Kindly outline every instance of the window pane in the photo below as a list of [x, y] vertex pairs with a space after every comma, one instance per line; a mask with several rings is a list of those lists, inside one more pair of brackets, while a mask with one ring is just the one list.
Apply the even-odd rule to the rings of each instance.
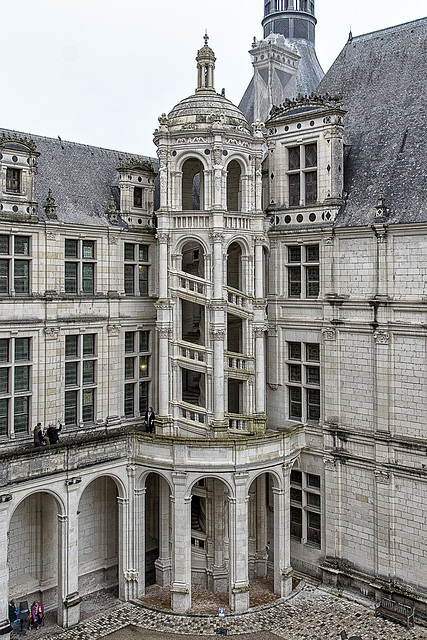
[[320, 420], [320, 389], [307, 389], [307, 411], [308, 419], [313, 420]]
[[140, 356], [139, 361], [139, 376], [140, 378], [149, 376], [149, 356]]
[[289, 387], [289, 413], [291, 418], [296, 418], [298, 419], [302, 417], [302, 389], [299, 387]]
[[7, 367], [4, 367], [0, 368], [0, 393], [4, 394], [9, 392], [9, 388], [8, 380], [9, 378], [9, 368]]
[[78, 336], [76, 335], [67, 335], [69, 336], [65, 336], [65, 356], [68, 357], [73, 357], [77, 356], [78, 352]]
[[14, 391], [29, 391], [30, 373], [30, 366], [17, 366], [14, 370]]
[[129, 260], [133, 261], [134, 259], [134, 252], [135, 244], [125, 243], [124, 248], [124, 254], [125, 260]]
[[141, 415], [143, 415], [148, 408], [148, 400], [149, 386], [149, 382], [145, 381], [147, 382], [140, 382], [139, 385], [139, 410]]
[[307, 168], [312, 167], [316, 167], [317, 165], [317, 146], [314, 142], [314, 144], [306, 145], [305, 148], [305, 167]]
[[134, 293], [134, 269], [133, 265], [125, 265], [124, 268], [124, 277], [125, 293], [128, 295], [133, 295]]
[[65, 365], [65, 385], [68, 386], [73, 385], [77, 385], [77, 379], [78, 363], [76, 362], [66, 362]]
[[313, 512], [307, 512], [308, 520], [307, 525], [307, 538], [308, 542], [311, 542], [320, 545], [321, 543], [321, 531], [320, 514]]
[[318, 475], [312, 474], [308, 474], [307, 477], [307, 484], [311, 487], [316, 488], [320, 490], [320, 476]]
[[321, 504], [321, 499], [319, 494], [307, 493], [307, 504], [314, 507], [320, 508]]
[[15, 338], [15, 361], [22, 360], [30, 360], [30, 338]]
[[22, 397], [16, 397], [14, 401], [14, 429], [15, 433], [20, 433], [27, 432], [28, 428], [29, 418], [29, 398], [26, 396]]
[[297, 360], [301, 360], [301, 343], [297, 342], [290, 342], [288, 343], [289, 351], [289, 359]]
[[9, 287], [9, 260], [0, 259], [0, 293], [8, 293]]
[[303, 538], [302, 537], [302, 510], [295, 507], [291, 507], [290, 512], [290, 531], [291, 535], [299, 539]]
[[142, 188], [140, 187], [134, 187], [134, 207], [141, 208], [142, 206]]
[[295, 484], [302, 485], [302, 472], [297, 470], [292, 470], [291, 473], [291, 483]]
[[306, 279], [307, 297], [317, 297], [319, 294], [319, 266], [313, 266], [311, 267], [307, 267], [306, 274]]
[[67, 257], [76, 258], [78, 257], [78, 253], [77, 251], [78, 247], [77, 240], [67, 239], [65, 241], [65, 256]]
[[301, 365], [289, 365], [289, 380], [292, 382], [301, 382]]
[[298, 267], [288, 267], [288, 295], [291, 297], [299, 297], [301, 294], [301, 269], [298, 265]]
[[308, 361], [312, 361], [319, 362], [320, 360], [320, 345], [316, 343], [306, 343], [306, 358]]
[[289, 246], [288, 249], [288, 262], [301, 262], [301, 247], [297, 246]]
[[147, 262], [148, 260], [148, 245], [139, 245], [139, 261], [143, 262]]
[[300, 174], [290, 174], [289, 177], [289, 206], [299, 206], [300, 202]]
[[315, 204], [317, 201], [317, 172], [310, 172], [305, 174], [305, 204]]
[[83, 422], [93, 422], [94, 418], [94, 389], [83, 389]]
[[0, 235], [0, 254], [9, 254], [9, 236], [5, 235]]
[[291, 500], [302, 504], [302, 490], [291, 487], [290, 494]]
[[0, 402], [0, 435], [7, 435], [8, 427], [8, 400], [6, 399], [1, 399]]
[[130, 379], [134, 378], [134, 360], [136, 360], [132, 357], [127, 357], [129, 358], [125, 358], [125, 379]]
[[95, 355], [95, 334], [86, 334], [84, 335], [83, 336], [83, 355]]
[[94, 258], [94, 245], [95, 245], [94, 241], [83, 241], [83, 253], [82, 257], [85, 258]]
[[14, 251], [16, 255], [29, 255], [29, 237], [19, 236], [15, 236], [14, 241]]
[[67, 391], [65, 394], [65, 425], [77, 425], [77, 403], [78, 391]]
[[134, 384], [125, 384], [125, 394], [124, 405], [125, 416], [134, 416]]
[[307, 369], [307, 382], [308, 384], [312, 384], [319, 385], [320, 383], [320, 368], [318, 367], [308, 366]]
[[148, 266], [145, 266], [139, 265], [139, 291], [140, 295], [148, 295]]
[[6, 168], [6, 191], [17, 193], [21, 192], [20, 191], [21, 181], [21, 170], [14, 169], [10, 168]]
[[94, 263], [83, 263], [82, 270], [83, 275], [82, 278], [82, 288], [84, 293], [93, 293], [94, 289]]
[[125, 332], [125, 352], [134, 352], [134, 336], [135, 336], [134, 332]]
[[139, 347], [140, 352], [148, 351], [149, 349], [149, 331], [140, 331], [139, 334], [139, 338], [140, 342]]
[[77, 293], [77, 263], [65, 262], [65, 293]]
[[95, 381], [95, 361], [93, 360], [87, 360], [83, 362], [83, 384], [93, 384]]
[[319, 260], [319, 245], [308, 245], [306, 248], [306, 261], [309, 262], [318, 262]]
[[295, 170], [300, 168], [300, 148], [298, 147], [291, 147], [293, 148], [289, 148], [289, 170]]
[[0, 339], [0, 362], [8, 362], [9, 360], [9, 340], [7, 339]]
[[29, 289], [29, 262], [22, 260], [15, 260], [14, 267], [14, 288], [17, 293], [28, 293]]

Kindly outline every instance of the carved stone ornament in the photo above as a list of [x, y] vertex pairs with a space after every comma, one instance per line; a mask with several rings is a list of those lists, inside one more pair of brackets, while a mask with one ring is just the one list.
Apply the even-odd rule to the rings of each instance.
[[226, 333], [225, 329], [212, 328], [210, 332], [212, 340], [224, 340]]
[[325, 456], [323, 459], [323, 461], [325, 469], [327, 469], [331, 471], [334, 471], [336, 467], [336, 461], [334, 457], [330, 456]]
[[159, 242], [160, 243], [168, 243], [170, 239], [170, 235], [167, 233], [158, 233], [157, 235], [156, 233], [156, 238]]
[[109, 244], [113, 245], [117, 245], [119, 237], [119, 236], [115, 234], [111, 234], [108, 236], [108, 240]]
[[375, 470], [374, 473], [377, 483], [382, 484], [388, 484], [390, 479], [390, 475], [388, 471], [384, 470]]
[[216, 232], [209, 234], [210, 239], [214, 241], [215, 242], [220, 242], [222, 243], [224, 239], [224, 234], [220, 232]]
[[124, 572], [125, 580], [129, 582], [136, 581], [138, 580], [139, 572], [134, 570], [129, 570]]
[[332, 341], [336, 340], [337, 335], [336, 330], [334, 327], [329, 327], [322, 330], [324, 340], [328, 341]]
[[55, 231], [51, 230], [48, 230], [46, 234], [47, 239], [50, 240], [56, 241], [57, 239], [57, 234]]
[[330, 237], [325, 238], [324, 242], [326, 246], [327, 245], [332, 245], [334, 240], [334, 237], [332, 236], [328, 236]]
[[114, 336], [118, 336], [120, 331], [120, 325], [114, 324], [109, 324], [111, 325], [107, 325], [107, 329], [109, 336], [113, 337]]
[[267, 327], [266, 325], [261, 325], [263, 326], [257, 326], [253, 327], [253, 332], [256, 338], [257, 337], [263, 337], [268, 328]]
[[268, 328], [268, 337], [276, 338], [278, 334], [278, 329], [277, 327], [273, 325], [269, 325]]
[[172, 336], [172, 330], [168, 327], [165, 327], [161, 328], [157, 328], [158, 335], [160, 339], [170, 339]]
[[378, 330], [374, 332], [373, 337], [377, 344], [380, 344], [385, 345], [389, 344], [389, 339], [390, 335], [388, 331], [382, 330]]
[[278, 390], [280, 385], [276, 383], [268, 383], [268, 385], [272, 390], [276, 391]]
[[45, 206], [44, 208], [46, 214], [49, 219], [57, 219], [57, 217], [55, 201], [54, 197], [53, 197], [51, 188], [49, 188]]
[[60, 331], [60, 327], [45, 327], [44, 331], [45, 333], [46, 339], [57, 339]]
[[283, 115], [290, 111], [298, 108], [311, 106], [312, 107], [322, 107], [341, 108], [342, 98], [341, 94], [338, 93], [334, 96], [328, 93], [324, 94], [323, 96], [313, 91], [309, 96], [299, 93], [295, 99], [286, 98], [283, 104], [279, 106], [273, 106], [270, 112], [270, 117], [272, 118]]

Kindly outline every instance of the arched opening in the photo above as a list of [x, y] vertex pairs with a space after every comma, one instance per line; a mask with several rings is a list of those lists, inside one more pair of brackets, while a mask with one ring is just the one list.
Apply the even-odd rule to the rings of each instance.
[[118, 586], [118, 570], [119, 558], [118, 545], [119, 541], [118, 494], [117, 488], [113, 479], [107, 476], [102, 476], [91, 482], [85, 489], [80, 499], [78, 510], [78, 547], [79, 561], [78, 565], [79, 577], [79, 594], [83, 596], [101, 590]]
[[199, 159], [191, 158], [184, 162], [182, 169], [182, 210], [202, 210], [204, 207], [204, 178], [203, 165]]
[[182, 318], [182, 340], [200, 345], [205, 345], [204, 306], [183, 299], [181, 300]]
[[154, 585], [169, 586], [171, 581], [171, 549], [170, 530], [171, 526], [170, 489], [166, 480], [156, 473], [149, 473], [146, 480], [145, 509], [145, 587]]
[[203, 249], [200, 243], [194, 241], [190, 241], [185, 244], [182, 250], [182, 271], [191, 275], [201, 278], [205, 278], [204, 269], [204, 254]]
[[241, 168], [240, 165], [236, 160], [232, 160], [227, 167], [227, 211], [240, 211], [242, 204]]
[[241, 247], [237, 242], [233, 242], [228, 248], [227, 253], [227, 286], [231, 287], [240, 291], [243, 291], [242, 276], [242, 251]]
[[9, 598], [14, 598], [16, 602], [26, 601], [30, 607], [34, 600], [41, 602], [45, 609], [56, 608], [58, 601], [58, 559], [60, 546], [58, 536], [58, 514], [60, 510], [57, 500], [50, 494], [46, 492], [39, 492], [29, 496], [20, 503], [13, 514], [10, 523], [8, 536]]

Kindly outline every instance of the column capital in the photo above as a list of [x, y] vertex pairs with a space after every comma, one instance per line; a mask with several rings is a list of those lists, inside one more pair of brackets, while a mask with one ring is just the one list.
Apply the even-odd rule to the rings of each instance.
[[388, 331], [379, 329], [381, 330], [376, 330], [373, 334], [374, 339], [377, 344], [384, 345], [388, 345], [389, 343], [390, 334]]
[[333, 327], [328, 327], [321, 330], [325, 341], [332, 341], [336, 340], [337, 334], [337, 330]]

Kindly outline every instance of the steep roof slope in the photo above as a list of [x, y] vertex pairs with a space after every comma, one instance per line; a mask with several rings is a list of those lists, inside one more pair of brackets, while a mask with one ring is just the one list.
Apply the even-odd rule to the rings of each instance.
[[318, 93], [342, 93], [344, 108], [349, 111], [345, 118], [345, 181], [346, 203], [336, 222], [337, 226], [367, 225], [372, 223], [379, 192], [383, 190], [389, 214], [389, 223], [407, 223], [427, 221], [427, 187], [426, 172], [427, 142], [426, 137], [427, 17], [416, 21], [349, 39], [333, 65], [318, 86]]
[[[57, 209], [58, 220], [69, 223], [100, 226], [110, 225], [106, 214], [111, 196], [114, 196], [117, 209], [119, 208], [118, 174], [117, 169], [122, 161], [126, 162], [133, 154], [29, 134], [0, 128], [0, 135], [24, 137], [33, 140], [39, 153], [37, 174], [35, 180], [39, 217], [43, 217], [43, 211], [49, 188], [51, 188]], [[157, 160], [151, 158], [138, 156], [144, 160], [150, 161], [157, 167]]]

